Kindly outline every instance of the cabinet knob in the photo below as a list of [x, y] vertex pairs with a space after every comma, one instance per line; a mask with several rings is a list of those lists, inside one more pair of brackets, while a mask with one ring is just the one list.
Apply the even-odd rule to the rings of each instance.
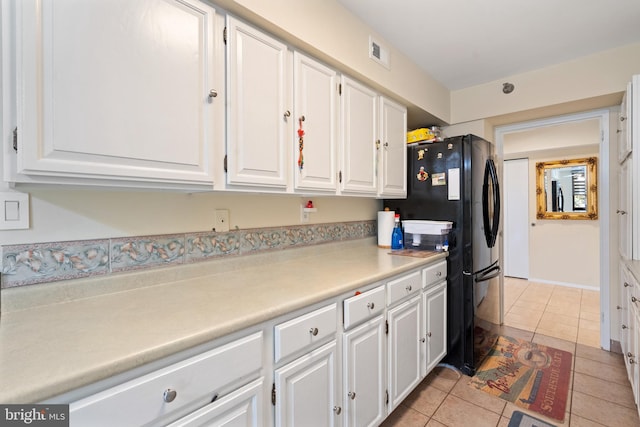
[[299, 120], [303, 122], [307, 119], [304, 117], [306, 116], [302, 115]]
[[620, 116], [620, 121], [622, 122], [626, 120], [628, 118], [624, 116]]
[[339, 406], [334, 406], [333, 411], [334, 411], [336, 415], [340, 415], [342, 410], [343, 409]]
[[442, 272], [438, 271], [436, 274], [437, 277], [441, 277], [442, 276]]
[[623, 324], [622, 323], [622, 328], [623, 330], [628, 328], [627, 327], [627, 326]]
[[375, 305], [373, 302], [369, 302], [371, 303], [367, 303], [367, 307], [370, 309], [374, 309]]
[[633, 357], [633, 353], [632, 355], [629, 351], [627, 354], [627, 357], [632, 358]]
[[175, 390], [171, 389], [166, 389], [163, 394], [163, 398], [164, 402], [170, 403], [170, 402], [174, 401], [177, 396], [177, 392]]
[[621, 215], [625, 215], [627, 212], [623, 210], [617, 210], [616, 213]]
[[635, 362], [635, 360], [631, 358], [630, 357], [629, 362], [630, 364], [634, 364]]
[[426, 342], [426, 338], [422, 338], [420, 341], [420, 342], [425, 343]]
[[628, 287], [631, 285], [629, 283], [625, 282], [624, 283], [624, 287]]
[[349, 391], [348, 396], [351, 400], [354, 400], [356, 396], [356, 393], [354, 392], [350, 392]]
[[310, 334], [314, 336], [317, 336], [319, 331], [318, 328], [311, 328], [309, 331]]
[[218, 96], [218, 92], [214, 89], [211, 89], [209, 93], [208, 98], [209, 102], [212, 102], [213, 98], [217, 97]]
[[291, 116], [291, 113], [288, 109], [286, 112], [285, 110], [284, 117], [285, 119]]
[[411, 285], [407, 285], [409, 286], [406, 286], [406, 289], [409, 293], [412, 289], [412, 286]]
[[430, 332], [428, 332], [427, 336], [430, 338], [432, 335], [432, 333]]
[[380, 147], [380, 140], [376, 140], [376, 149], [379, 149]]
[[636, 297], [634, 296], [632, 296], [631, 299], [631, 300], [634, 304], [637, 300], [638, 301]]
[[385, 142], [384, 145], [385, 148], [388, 148], [389, 147], [389, 143], [387, 142]]

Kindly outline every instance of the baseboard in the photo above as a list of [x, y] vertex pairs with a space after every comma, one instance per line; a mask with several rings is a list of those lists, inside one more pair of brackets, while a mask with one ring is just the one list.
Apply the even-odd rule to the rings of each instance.
[[600, 292], [600, 288], [597, 288], [592, 286], [565, 282], [553, 281], [543, 279], [533, 278], [526, 279], [530, 282], [534, 282], [561, 286], [575, 288]]

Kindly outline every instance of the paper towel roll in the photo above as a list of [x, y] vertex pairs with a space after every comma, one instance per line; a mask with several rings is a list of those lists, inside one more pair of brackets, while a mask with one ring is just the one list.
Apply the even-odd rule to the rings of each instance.
[[382, 248], [391, 248], [391, 237], [394, 226], [395, 215], [395, 211], [379, 211], [377, 214], [378, 243], [378, 246]]

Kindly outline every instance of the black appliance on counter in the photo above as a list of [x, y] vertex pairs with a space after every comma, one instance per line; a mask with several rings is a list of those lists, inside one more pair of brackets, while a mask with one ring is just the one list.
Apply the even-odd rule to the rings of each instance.
[[447, 138], [439, 142], [408, 145], [408, 194], [405, 200], [385, 200], [385, 205], [400, 214], [402, 220], [425, 220], [452, 221], [453, 225], [448, 238], [449, 243], [447, 297], [447, 355], [444, 362], [457, 368], [467, 375], [474, 375], [481, 354], [480, 346], [490, 346], [493, 342], [484, 342], [501, 322], [502, 294], [499, 281], [500, 268], [497, 250], [493, 250], [498, 232], [500, 212], [500, 195], [496, 169], [492, 156], [492, 145], [487, 141], [474, 135]]

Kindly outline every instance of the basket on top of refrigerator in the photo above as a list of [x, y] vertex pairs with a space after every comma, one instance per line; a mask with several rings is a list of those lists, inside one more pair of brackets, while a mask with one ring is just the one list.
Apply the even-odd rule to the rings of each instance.
[[411, 220], [403, 220], [405, 248], [409, 248], [436, 251], [440, 252], [448, 250], [448, 237], [453, 223], [449, 221], [412, 220]]

